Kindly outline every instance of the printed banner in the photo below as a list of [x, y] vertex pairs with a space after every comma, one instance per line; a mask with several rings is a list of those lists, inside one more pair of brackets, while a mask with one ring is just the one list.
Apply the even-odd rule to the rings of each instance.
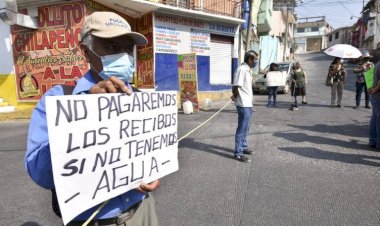
[[54, 180], [63, 221], [65, 225], [82, 212], [104, 201], [117, 196], [137, 187], [142, 183], [149, 183], [178, 170], [177, 94], [174, 90], [169, 92], [137, 92], [129, 96], [125, 94], [82, 95], [50, 96], [46, 97], [47, 121], [48, 125], [50, 149]]
[[155, 53], [181, 54], [190, 53], [195, 53], [202, 56], [209, 56], [211, 43], [210, 38], [210, 33], [224, 35], [233, 37], [237, 35], [237, 27], [233, 26], [213, 23], [208, 23], [200, 20], [156, 13], [155, 18], [154, 28]]
[[53, 86], [59, 84], [69, 84], [82, 77], [88, 69], [87, 64], [79, 49], [79, 37], [85, 15], [83, 3], [71, 3], [67, 4], [46, 6], [38, 8], [38, 31], [17, 26], [12, 26], [13, 51], [16, 74], [17, 90], [17, 96], [19, 101], [38, 101], [45, 92]]
[[199, 111], [199, 105], [197, 93], [198, 93], [197, 76], [197, 67], [196, 54], [192, 53], [190, 54], [182, 54], [178, 55], [178, 74], [180, 91], [181, 105], [187, 100], [191, 101], [193, 103], [194, 111]]

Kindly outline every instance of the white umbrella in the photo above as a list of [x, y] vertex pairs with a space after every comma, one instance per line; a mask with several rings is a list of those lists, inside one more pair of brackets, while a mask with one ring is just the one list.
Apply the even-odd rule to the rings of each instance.
[[327, 55], [343, 58], [359, 58], [362, 54], [360, 51], [360, 50], [353, 46], [346, 44], [337, 44], [331, 47], [330, 47], [324, 51]]

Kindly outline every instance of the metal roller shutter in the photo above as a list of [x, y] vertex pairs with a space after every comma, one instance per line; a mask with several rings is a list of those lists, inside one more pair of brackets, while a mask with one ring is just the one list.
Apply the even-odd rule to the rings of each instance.
[[213, 40], [213, 36], [211, 36], [210, 55], [210, 84], [223, 84], [231, 85], [232, 57], [232, 42], [229, 41]]

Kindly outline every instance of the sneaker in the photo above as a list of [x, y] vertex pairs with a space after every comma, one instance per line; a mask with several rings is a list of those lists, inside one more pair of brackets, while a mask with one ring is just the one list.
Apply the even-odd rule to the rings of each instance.
[[247, 149], [243, 151], [243, 154], [250, 155], [254, 154], [252, 153], [254, 152]]
[[365, 108], [370, 109], [372, 108], [368, 105], [366, 105]]
[[298, 111], [299, 109], [295, 106], [294, 106], [290, 109], [293, 111]]
[[342, 108], [344, 107], [342, 105], [338, 105], [335, 107]]
[[308, 104], [308, 102], [304, 101], [302, 101], [302, 104]]
[[358, 109], [359, 107], [359, 105], [355, 105], [357, 106], [353, 107], [353, 109]]
[[248, 163], [252, 161], [247, 157], [243, 155], [238, 155], [240, 156], [234, 155], [234, 159], [235, 159], [241, 162]]

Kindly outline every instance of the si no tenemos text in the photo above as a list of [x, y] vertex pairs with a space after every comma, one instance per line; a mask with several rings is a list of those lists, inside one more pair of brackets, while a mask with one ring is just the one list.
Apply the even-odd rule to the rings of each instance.
[[177, 92], [172, 92], [137, 92], [129, 96], [125, 94], [78, 95], [47, 97], [46, 102], [50, 150], [54, 177], [58, 198], [64, 222], [68, 222], [82, 212], [104, 201], [137, 187], [141, 182], [148, 183], [178, 170], [177, 120]]

